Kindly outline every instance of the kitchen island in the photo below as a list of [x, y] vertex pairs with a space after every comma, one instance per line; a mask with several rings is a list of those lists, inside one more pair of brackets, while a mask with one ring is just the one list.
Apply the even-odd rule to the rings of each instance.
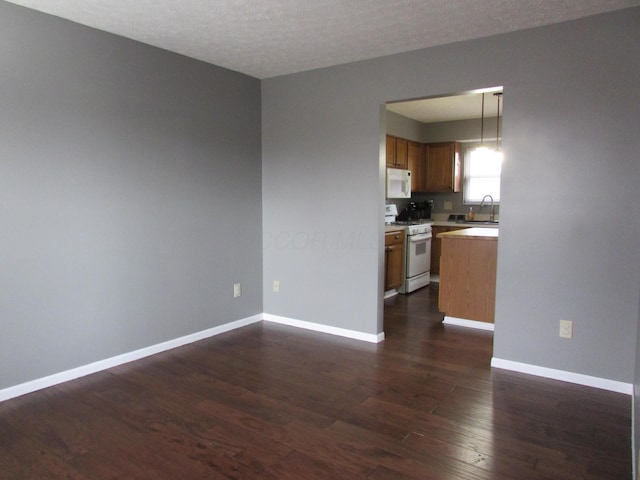
[[437, 234], [442, 241], [440, 263], [439, 310], [445, 313], [445, 323], [450, 323], [492, 330], [494, 321], [498, 234], [498, 228], [481, 228], [475, 227]]

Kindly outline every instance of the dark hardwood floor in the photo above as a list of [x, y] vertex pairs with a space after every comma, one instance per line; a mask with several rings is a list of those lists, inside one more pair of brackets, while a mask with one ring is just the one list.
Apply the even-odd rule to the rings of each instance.
[[436, 284], [409, 295], [385, 300], [385, 342], [375, 345], [267, 323], [257, 324], [0, 404], [0, 479], [13, 479], [503, 479], [631, 479], [630, 396], [491, 369], [492, 333], [443, 326], [436, 308], [437, 288]]

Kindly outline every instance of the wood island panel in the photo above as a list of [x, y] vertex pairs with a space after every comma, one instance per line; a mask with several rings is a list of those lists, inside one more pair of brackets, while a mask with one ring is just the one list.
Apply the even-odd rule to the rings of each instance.
[[433, 275], [439, 275], [440, 271], [441, 242], [440, 234], [443, 233], [458, 230], [465, 229], [469, 227], [449, 226], [435, 226], [435, 224], [432, 228], [431, 260], [431, 264], [430, 273]]
[[497, 229], [470, 228], [453, 232], [442, 233], [438, 236], [442, 239], [440, 265], [439, 310], [449, 316], [463, 319], [494, 323], [498, 233]]

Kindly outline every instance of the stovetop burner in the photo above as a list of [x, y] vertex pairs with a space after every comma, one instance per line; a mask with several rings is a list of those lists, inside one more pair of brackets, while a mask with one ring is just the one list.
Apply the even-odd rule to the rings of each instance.
[[432, 222], [432, 221], [427, 219], [423, 219], [421, 220], [415, 220], [399, 221], [395, 221], [388, 224], [388, 225], [401, 226], [406, 226], [419, 225], [428, 224]]

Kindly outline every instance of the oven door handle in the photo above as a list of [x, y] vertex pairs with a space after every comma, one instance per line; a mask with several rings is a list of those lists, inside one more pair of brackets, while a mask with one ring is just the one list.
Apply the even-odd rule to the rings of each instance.
[[422, 242], [432, 238], [432, 234], [428, 233], [424, 233], [426, 234], [422, 234], [412, 235], [408, 236], [409, 242], [414, 243]]

